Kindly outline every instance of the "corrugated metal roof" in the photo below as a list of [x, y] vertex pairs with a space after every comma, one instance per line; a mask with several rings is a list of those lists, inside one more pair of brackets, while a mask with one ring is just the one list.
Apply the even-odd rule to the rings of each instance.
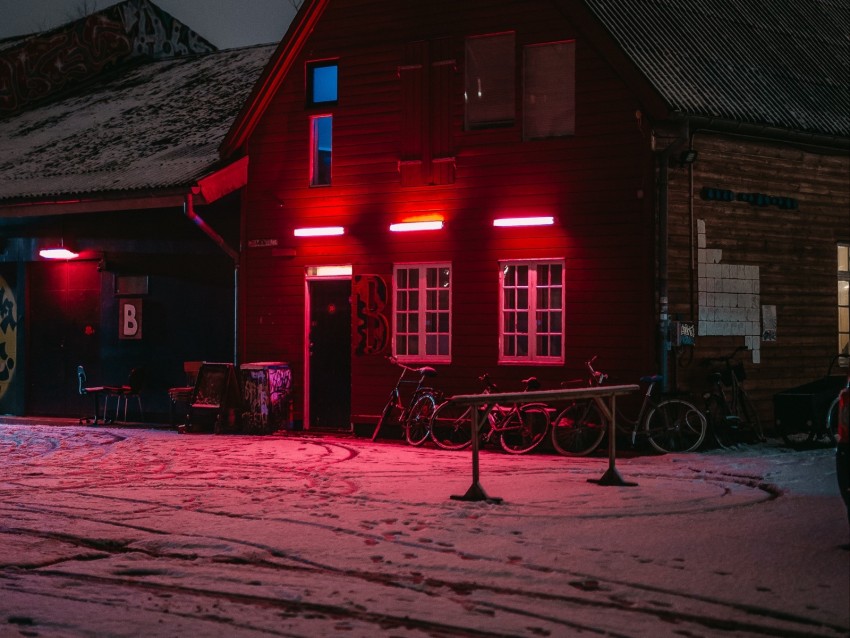
[[688, 115], [777, 127], [792, 131], [843, 137], [850, 137], [850, 3], [843, 0], [650, 0], [584, 0], [586, 4], [673, 110]]
[[89, 85], [64, 99], [0, 120], [0, 199], [49, 198], [112, 192], [186, 187], [217, 167], [219, 145], [275, 47], [268, 45], [172, 59], [146, 62]]

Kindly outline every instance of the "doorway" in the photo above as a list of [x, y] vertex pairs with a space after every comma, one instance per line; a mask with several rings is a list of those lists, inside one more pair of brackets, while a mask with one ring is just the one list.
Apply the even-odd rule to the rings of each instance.
[[100, 348], [101, 331], [100, 320], [101, 276], [94, 261], [36, 262], [29, 264], [29, 281], [27, 374], [25, 413], [34, 415], [79, 417], [90, 408], [90, 401], [78, 395], [76, 367], [83, 364], [92, 382], [100, 378], [101, 353]]
[[306, 411], [307, 429], [349, 429], [351, 406], [351, 309], [350, 305], [351, 285], [350, 277], [344, 278], [311, 278], [307, 280], [308, 309], [307, 326], [307, 370], [308, 374]]

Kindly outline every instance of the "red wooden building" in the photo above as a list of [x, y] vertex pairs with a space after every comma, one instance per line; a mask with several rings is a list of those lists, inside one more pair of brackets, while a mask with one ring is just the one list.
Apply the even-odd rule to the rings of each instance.
[[[700, 381], [679, 366], [686, 359], [747, 344], [755, 378], [772, 379], [760, 391], [763, 406], [772, 389], [791, 384], [789, 374], [776, 371], [803, 345], [812, 375], [840, 338], [841, 274], [836, 298], [836, 250], [850, 241], [847, 185], [849, 125], [842, 67], [840, 9], [817, 1], [794, 13], [790, 1], [771, 14], [744, 13], [716, 0], [673, 7], [644, 2], [435, 0], [431, 2], [372, 0], [307, 0], [222, 145], [222, 155], [251, 158], [245, 197], [240, 268], [240, 348], [242, 360], [285, 360], [294, 369], [297, 411], [307, 427], [341, 427], [376, 416], [398, 371], [384, 357], [437, 368], [437, 385], [448, 392], [478, 391], [477, 377], [486, 370], [503, 389], [519, 388], [519, 379], [534, 374], [548, 387], [581, 374], [583, 361], [596, 353], [607, 370], [624, 383], [656, 369], [667, 372], [671, 382], [696, 391]], [[782, 318], [782, 301], [771, 301], [766, 273], [775, 274], [776, 292], [799, 265], [771, 252], [767, 240], [779, 221], [817, 242], [809, 262], [827, 274], [817, 308], [823, 328], [813, 340], [781, 323], [762, 348], [765, 304]], [[793, 74], [758, 75], [785, 63], [783, 51], [755, 57], [776, 24], [805, 39], [807, 29], [820, 33], [819, 44]], [[718, 310], [726, 301], [707, 294], [708, 280], [749, 280], [748, 317]], [[705, 188], [767, 195], [769, 208], [727, 202], [720, 208]], [[674, 347], [668, 320], [691, 322], [697, 332], [696, 347]], [[702, 265], [721, 256], [699, 250], [723, 250], [737, 271], [710, 275]], [[791, 219], [814, 201], [820, 212], [817, 231]], [[803, 85], [822, 90], [816, 106], [796, 94]]]

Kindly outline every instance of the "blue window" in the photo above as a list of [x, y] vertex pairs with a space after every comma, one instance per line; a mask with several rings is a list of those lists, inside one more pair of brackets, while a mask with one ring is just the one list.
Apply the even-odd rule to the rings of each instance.
[[338, 63], [324, 61], [308, 63], [307, 68], [307, 97], [308, 104], [315, 105], [320, 105], [335, 104], [338, 99]]
[[310, 182], [311, 186], [321, 186], [330, 185], [331, 181], [332, 147], [332, 115], [321, 115], [311, 117], [311, 159]]

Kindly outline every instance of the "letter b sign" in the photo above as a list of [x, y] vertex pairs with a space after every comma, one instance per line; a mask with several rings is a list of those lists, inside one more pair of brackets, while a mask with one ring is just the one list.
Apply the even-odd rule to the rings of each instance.
[[142, 300], [137, 298], [135, 299], [121, 299], [119, 306], [119, 338], [124, 339], [142, 339]]

